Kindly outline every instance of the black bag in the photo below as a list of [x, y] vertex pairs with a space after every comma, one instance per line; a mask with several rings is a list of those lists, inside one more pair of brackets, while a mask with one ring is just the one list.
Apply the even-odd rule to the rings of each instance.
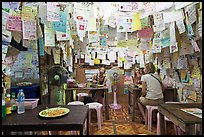
[[93, 98], [89, 96], [84, 96], [84, 104], [90, 103], [94, 102]]

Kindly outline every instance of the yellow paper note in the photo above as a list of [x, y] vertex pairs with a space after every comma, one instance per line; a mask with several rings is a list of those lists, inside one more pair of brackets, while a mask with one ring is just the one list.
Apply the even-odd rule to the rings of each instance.
[[133, 20], [132, 27], [133, 31], [140, 30], [142, 29], [141, 24], [141, 20], [139, 19], [140, 15], [139, 13], [135, 13], [137, 14], [133, 14]]
[[94, 60], [94, 64], [100, 64], [100, 60], [96, 58]]

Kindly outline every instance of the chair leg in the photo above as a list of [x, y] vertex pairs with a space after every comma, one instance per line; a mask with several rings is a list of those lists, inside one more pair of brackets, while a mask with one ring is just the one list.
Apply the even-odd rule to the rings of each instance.
[[99, 107], [97, 110], [96, 108], [97, 113], [97, 117], [98, 127], [99, 131], [101, 128], [101, 113], [100, 115], [101, 112]]
[[160, 115], [158, 111], [157, 116], [157, 135], [158, 135], [162, 134], [160, 132]]

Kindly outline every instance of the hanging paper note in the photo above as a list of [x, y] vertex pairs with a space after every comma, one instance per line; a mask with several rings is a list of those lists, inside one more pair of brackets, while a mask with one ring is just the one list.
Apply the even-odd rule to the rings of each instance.
[[146, 29], [138, 30], [138, 38], [147, 38], [151, 39], [153, 34], [152, 28], [144, 28]]
[[149, 21], [149, 17], [145, 17], [145, 18], [140, 19], [141, 23], [141, 27], [142, 29], [146, 28], [150, 28]]
[[27, 6], [22, 6], [22, 19], [25, 20], [35, 20], [35, 16], [37, 15], [37, 7], [35, 6], [31, 7]]
[[190, 25], [194, 23], [194, 21], [195, 23], [197, 19], [196, 10], [196, 5], [194, 4], [195, 5], [190, 5], [188, 6], [184, 9], [185, 11], [187, 24], [191, 24]]
[[18, 31], [22, 32], [22, 21], [20, 16], [8, 16], [8, 19], [6, 25], [6, 29], [12, 31]]
[[56, 31], [57, 42], [58, 41], [63, 41], [70, 40], [71, 35], [70, 34], [70, 27], [68, 24], [66, 27], [66, 33], [60, 32], [61, 31]]
[[56, 6], [60, 4], [57, 2], [47, 2], [47, 21], [60, 21], [60, 16], [59, 12], [60, 10], [58, 6]]
[[88, 21], [87, 27], [87, 31], [96, 31], [96, 18], [92, 17], [90, 17]]
[[133, 31], [139, 30], [143, 29], [141, 27], [141, 21], [139, 17], [140, 13], [139, 15], [139, 12], [135, 14], [133, 14], [132, 28]]
[[15, 11], [19, 10], [20, 4], [20, 2], [9, 2], [10, 9]]
[[190, 37], [194, 36], [194, 34], [193, 30], [192, 25], [188, 24], [190, 25], [187, 25], [187, 36]]
[[160, 35], [161, 36], [162, 48], [164, 48], [170, 46], [170, 30], [169, 26], [166, 26], [165, 30], [162, 31]]
[[185, 32], [185, 26], [182, 18], [181, 20], [177, 20], [176, 23], [177, 27], [179, 31], [179, 34], [181, 34]]
[[154, 14], [153, 15], [154, 23], [153, 28], [154, 32], [159, 32], [165, 29], [165, 25], [163, 20], [163, 16], [162, 12], [158, 12]]
[[133, 21], [132, 16], [128, 16], [124, 17], [125, 16], [119, 16], [117, 19], [117, 24], [116, 22], [117, 26], [117, 32], [132, 32], [133, 31], [132, 26], [132, 19]]
[[107, 37], [105, 36], [104, 35], [101, 39], [101, 46], [106, 46], [107, 45], [106, 41], [107, 43]]
[[98, 36], [97, 31], [89, 31], [88, 34], [88, 42], [91, 43], [98, 42]]
[[95, 58], [94, 60], [94, 64], [100, 64], [100, 59]]
[[43, 38], [39, 38], [39, 46], [40, 56], [44, 56], [44, 39]]
[[36, 20], [23, 20], [23, 39], [33, 40], [37, 40], [36, 24]]
[[45, 38], [45, 46], [55, 46], [55, 33], [50, 29], [46, 27], [44, 28]]
[[60, 10], [59, 14], [60, 16], [60, 21], [53, 21], [52, 24], [52, 28], [53, 30], [61, 32], [66, 33], [66, 29], [67, 19], [67, 13], [61, 12]]
[[197, 51], [200, 52], [200, 50], [198, 46], [198, 45], [195, 40], [191, 40], [191, 43], [196, 53]]
[[164, 23], [167, 23], [172, 22], [178, 20], [184, 19], [183, 10], [178, 10], [170, 9], [172, 10], [167, 10], [163, 12], [163, 19]]
[[174, 2], [175, 8], [177, 10], [185, 7], [191, 4], [192, 3], [194, 2]]

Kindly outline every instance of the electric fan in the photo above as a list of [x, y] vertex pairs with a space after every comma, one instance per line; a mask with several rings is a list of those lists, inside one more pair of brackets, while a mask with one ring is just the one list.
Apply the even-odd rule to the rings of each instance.
[[59, 65], [57, 65], [50, 67], [48, 70], [48, 87], [50, 92], [51, 90], [50, 95], [50, 100], [51, 104], [54, 104], [61, 105], [65, 104], [65, 97], [64, 84], [67, 83], [68, 75], [68, 71], [63, 67]]
[[117, 87], [116, 83], [120, 78], [122, 74], [120, 69], [118, 67], [114, 67], [110, 69], [107, 73], [107, 78], [113, 83], [113, 87], [114, 95], [113, 104], [108, 105], [111, 107], [109, 108], [116, 109], [120, 109], [121, 107], [121, 105], [117, 104], [117, 100], [116, 95]]

